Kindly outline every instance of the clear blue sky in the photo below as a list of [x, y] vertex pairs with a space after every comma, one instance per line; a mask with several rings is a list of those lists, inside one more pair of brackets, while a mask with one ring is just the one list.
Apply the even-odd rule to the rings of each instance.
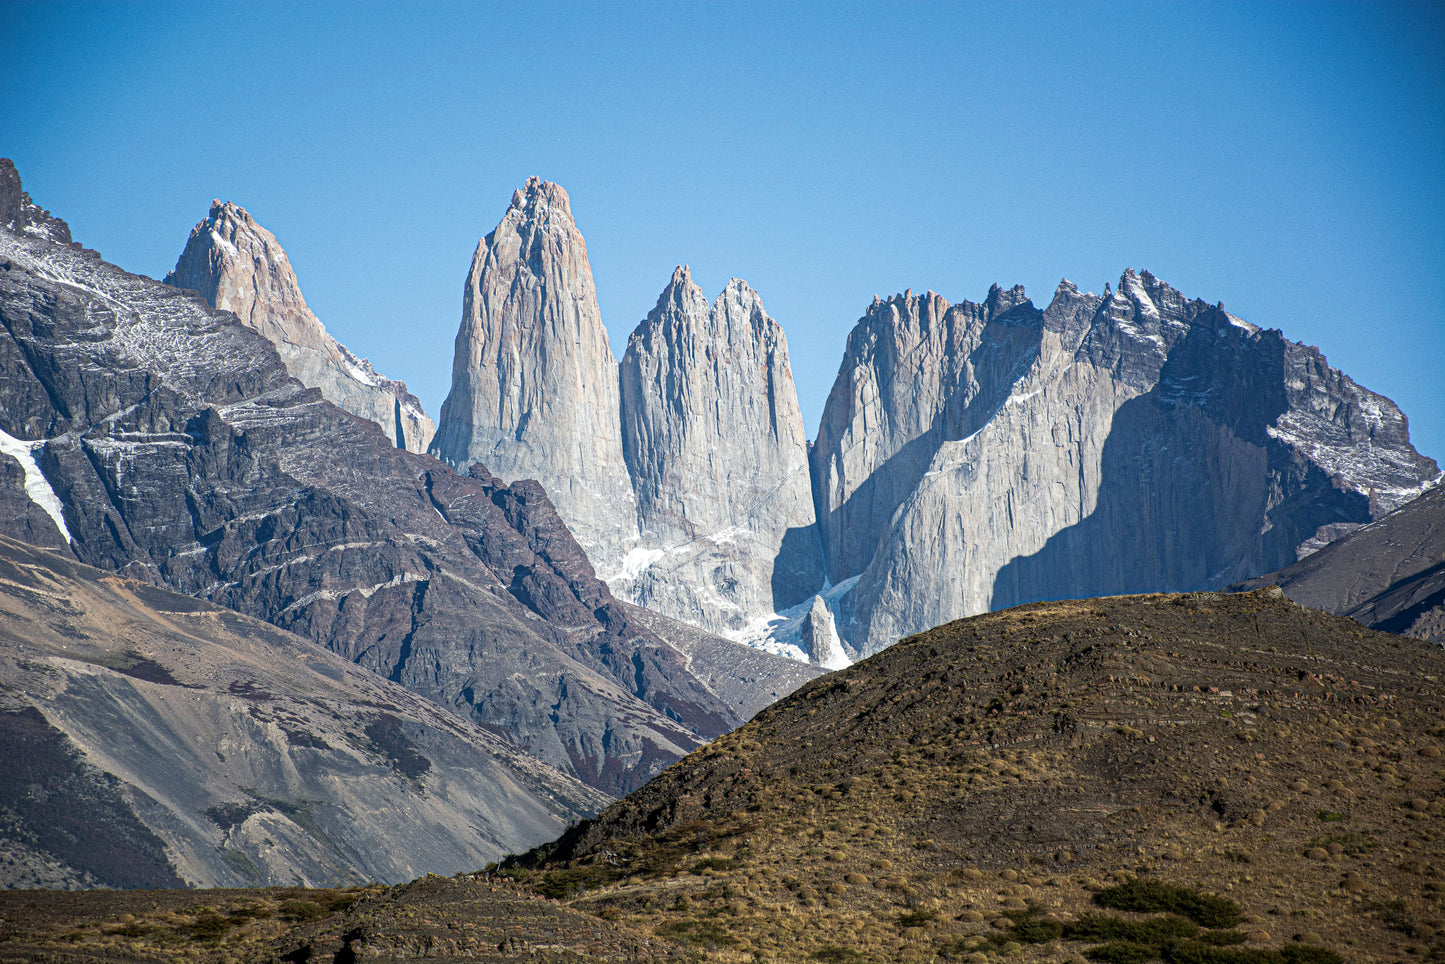
[[214, 196], [236, 201], [281, 238], [312, 308], [341, 341], [414, 389], [434, 415], [447, 391], [464, 279], [473, 249], [530, 173], [560, 182], [571, 194], [615, 351], [655, 302], [675, 263], [688, 262], [710, 297], [733, 275], [748, 279], [786, 330], [809, 435], [813, 434], [849, 330], [875, 294], [932, 288], [951, 300], [982, 299], [990, 283], [1022, 283], [1042, 306], [1062, 276], [1098, 292], [1128, 267], [1147, 268], [1184, 292], [1324, 350], [1334, 366], [1401, 403], [1421, 451], [1445, 459], [1445, 4], [1437, 3], [715, 3], [497, 4], [61, 3], [7, 0], [0, 12], [0, 154], [12, 156], [35, 200], [70, 222], [77, 238], [129, 270], [162, 277]]

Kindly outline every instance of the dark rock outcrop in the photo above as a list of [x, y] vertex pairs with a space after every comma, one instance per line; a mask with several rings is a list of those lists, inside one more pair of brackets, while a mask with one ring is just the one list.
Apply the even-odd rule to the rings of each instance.
[[1408, 503], [1281, 570], [1245, 582], [1238, 588], [1253, 589], [1277, 583], [1294, 602], [1356, 619], [1368, 627], [1445, 644], [1445, 486], [1436, 486]]
[[9, 534], [34, 538], [47, 519], [14, 508], [54, 498], [64, 511], [43, 535], [84, 562], [233, 608], [303, 636], [507, 736], [534, 755], [610, 793], [623, 793], [700, 743], [736, 725], [738, 717], [691, 674], [678, 651], [617, 609], [541, 489], [458, 475], [435, 460], [396, 449], [375, 424], [346, 414], [289, 376], [270, 342], [192, 294], [123, 271], [85, 250], [0, 230], [0, 379], [0, 429], [27, 448], [40, 472], [38, 481], [10, 467], [0, 517]]
[[8, 158], [0, 158], [0, 227], [20, 234], [66, 244], [71, 243], [71, 234], [68, 224], [33, 203], [28, 193], [23, 190], [21, 180], [12, 160]]

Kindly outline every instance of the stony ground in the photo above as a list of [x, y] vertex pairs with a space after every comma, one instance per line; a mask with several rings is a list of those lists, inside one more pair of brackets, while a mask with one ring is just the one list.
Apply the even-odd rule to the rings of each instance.
[[[93, 941], [131, 940], [132, 959], [343, 961], [420, 959], [577, 960], [681, 958], [726, 961], [1106, 960], [1121, 964], [1331, 964], [1335, 962], [1445, 961], [1445, 698], [1439, 685], [1445, 658], [1437, 646], [1369, 631], [1261, 593], [1128, 597], [1029, 606], [954, 623], [905, 641], [861, 665], [813, 682], [550, 846], [483, 874], [364, 893], [342, 912], [306, 923], [274, 915], [180, 941], [186, 921], [128, 939], [114, 928], [153, 923], [145, 913], [81, 920], [57, 905], [48, 931], [6, 917], [0, 960], [14, 947], [81, 956]], [[190, 907], [216, 898], [191, 892]]]

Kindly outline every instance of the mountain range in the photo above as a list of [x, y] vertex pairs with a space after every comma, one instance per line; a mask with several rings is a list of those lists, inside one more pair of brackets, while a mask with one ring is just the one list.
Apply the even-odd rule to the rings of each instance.
[[430, 872], [458, 873], [547, 839], [609, 801], [606, 795], [522, 752], [505, 739], [388, 680], [265, 622], [136, 580], [123, 579], [0, 535], [0, 728], [7, 749], [0, 789], [0, 880], [13, 887], [313, 886], [405, 881]]
[[478, 459], [505, 478], [539, 478], [614, 594], [717, 633], [834, 668], [948, 619], [1028, 601], [1141, 591], [1220, 588], [1289, 564], [1352, 528], [1371, 522], [1422, 493], [1441, 473], [1409, 444], [1406, 419], [1394, 404], [1331, 368], [1321, 354], [1132, 270], [1098, 296], [1064, 280], [1042, 311], [1018, 288], [993, 287], [983, 301], [952, 304], [933, 292], [876, 299], [852, 331], [814, 443], [806, 441], [782, 330], [747, 284], [734, 278], [711, 304], [680, 265], [617, 362], [608, 347], [584, 243], [563, 188], [533, 177], [475, 251], [447, 396], [431, 451], [460, 470]]
[[[450, 392], [435, 427], [413, 395], [336, 341], [310, 311], [278, 240], [235, 203], [215, 201], [164, 283], [123, 271], [72, 240], [67, 225], [32, 202], [9, 161], [0, 163], [0, 528], [7, 621], [0, 713], [31, 768], [1, 788], [0, 836], [8, 880], [68, 886], [335, 883], [453, 871], [538, 842], [648, 780], [812, 680], [955, 617], [1040, 599], [1229, 586], [1273, 569], [1291, 593], [1380, 625], [1428, 635], [1439, 620], [1439, 467], [1411, 447], [1404, 414], [1303, 347], [1131, 269], [1100, 297], [1064, 281], [1042, 311], [1017, 287], [953, 305], [932, 292], [876, 299], [853, 330], [815, 441], [804, 432], [783, 329], [738, 278], [710, 301], [680, 265], [618, 362], [609, 349], [583, 240], [565, 190], [534, 177], [479, 244], [467, 279]], [[133, 866], [89, 861], [67, 811], [50, 821], [42, 805], [72, 787], [105, 814], [103, 845], [146, 855]], [[905, 675], [892, 660], [868, 664], [891, 680]]]
[[[658, 636], [658, 627], [612, 597], [535, 481], [503, 485], [478, 465], [462, 476], [436, 460], [400, 449], [376, 422], [343, 411], [289, 374], [273, 343], [233, 313], [212, 308], [199, 295], [122, 271], [81, 247], [22, 231], [0, 231], [0, 425], [7, 445], [0, 513], [7, 534], [95, 566], [261, 618], [433, 699], [548, 763], [611, 794], [624, 793], [688, 751], [737, 725], [741, 717], [688, 668], [726, 657], [718, 646], [698, 646], [687, 656]], [[768, 656], [759, 652], [746, 669], [767, 693]], [[269, 278], [290, 270], [273, 257]]]

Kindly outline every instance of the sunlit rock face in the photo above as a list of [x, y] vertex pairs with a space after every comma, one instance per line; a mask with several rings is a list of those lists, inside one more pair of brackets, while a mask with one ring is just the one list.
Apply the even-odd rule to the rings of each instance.
[[623, 455], [619, 419], [618, 369], [603, 326], [584, 240], [573, 219], [567, 193], [560, 186], [533, 178], [514, 197], [499, 225], [478, 244], [466, 283], [462, 323], [456, 339], [452, 387], [442, 409], [432, 453], [461, 469], [478, 461], [503, 480], [534, 479], [541, 482], [595, 566], [604, 573], [618, 564], [636, 527], [634, 495]]
[[123, 574], [263, 619], [448, 707], [560, 770], [614, 796], [627, 791], [740, 720], [689, 668], [691, 661], [612, 598], [540, 485], [528, 479], [506, 484], [475, 463], [462, 475], [433, 458], [400, 450], [372, 424], [345, 412], [287, 373], [275, 343], [194, 293], [120, 270], [91, 251], [0, 228], [0, 534], [37, 541], [100, 569]]
[[734, 280], [711, 302], [680, 266], [615, 367], [597, 307], [584, 244], [562, 189], [533, 178], [478, 249], [468, 284], [452, 387], [433, 451], [457, 466], [480, 460], [503, 478], [541, 478], [598, 572], [617, 597], [792, 658], [838, 666], [942, 621], [1030, 600], [1145, 591], [1217, 588], [1287, 564], [1416, 495], [1439, 469], [1412, 449], [1399, 408], [1329, 367], [1317, 350], [1284, 339], [1131, 269], [1100, 297], [1064, 281], [1042, 311], [1018, 288], [992, 288], [983, 302], [952, 304], [934, 292], [876, 300], [853, 330], [811, 450], [800, 419], [783, 333], [745, 282]]
[[479, 243], [468, 278], [453, 368], [453, 383], [431, 451], [459, 469], [478, 461], [502, 478], [540, 480], [599, 574], [618, 596], [711, 631], [737, 636], [775, 611], [802, 602], [822, 585], [822, 561], [813, 518], [806, 440], [782, 330], [746, 283], [734, 279], [711, 305], [683, 267], [678, 269], [655, 308], [633, 333], [620, 366], [612, 354], [598, 308], [586, 247], [562, 187], [534, 178], [515, 195], [500, 224]]
[[1316, 349], [1293, 343], [1132, 270], [1101, 297], [1062, 282], [1047, 310], [1037, 310], [1019, 289], [993, 289], [984, 303], [951, 305], [933, 293], [876, 301], [851, 335], [813, 453], [822, 535], [833, 583], [858, 580], [835, 604], [841, 638], [854, 653], [872, 653], [904, 635], [961, 616], [1033, 600], [1222, 586], [1295, 560], [1322, 528], [1367, 522], [1417, 494], [1439, 469], [1410, 446], [1404, 417], [1395, 405], [1330, 368]]
[[679, 267], [650, 315], [633, 331], [621, 364], [623, 445], [638, 501], [639, 542], [632, 555], [634, 565], [613, 581], [614, 591], [635, 602], [686, 618], [710, 631], [737, 633], [761, 616], [800, 603], [822, 584], [822, 559], [816, 537], [805, 435], [782, 329], [764, 310], [760, 297], [744, 282], [734, 278], [710, 305], [685, 266]]
[[237, 204], [216, 200], [206, 218], [195, 226], [174, 270], [164, 278], [167, 284], [200, 292], [213, 307], [231, 312], [274, 344], [290, 374], [344, 410], [377, 424], [393, 443], [412, 452], [425, 452], [434, 431], [433, 422], [403, 382], [389, 379], [375, 372], [369, 362], [356, 356], [332, 337], [306, 304], [288, 257], [276, 238]]

